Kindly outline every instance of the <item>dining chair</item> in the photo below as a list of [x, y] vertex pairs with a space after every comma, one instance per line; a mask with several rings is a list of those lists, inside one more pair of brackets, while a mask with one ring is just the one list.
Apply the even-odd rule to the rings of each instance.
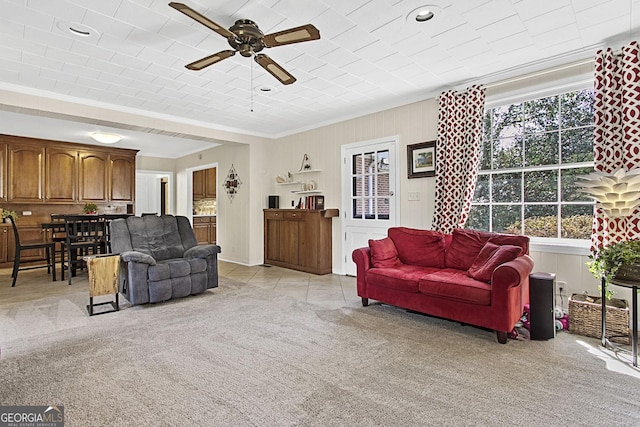
[[[21, 243], [19, 234], [15, 220], [11, 222], [14, 235], [15, 247], [15, 255], [12, 273], [12, 287], [15, 287], [19, 271], [43, 268], [47, 268], [48, 273], [52, 273], [52, 280], [56, 282], [55, 254], [55, 246], [54, 242]], [[22, 251], [33, 250], [44, 250], [45, 257], [41, 258], [24, 260], [24, 262], [21, 258]], [[46, 260], [46, 265], [42, 265], [21, 267], [21, 263], [26, 263], [41, 262]]]
[[86, 264], [82, 257], [99, 254], [107, 252], [106, 229], [106, 225], [104, 219], [98, 216], [82, 215], [64, 215], [65, 227], [65, 240], [62, 242], [63, 248], [61, 252], [61, 270], [62, 280], [64, 280], [65, 270], [68, 272], [68, 282], [70, 286], [73, 278], [76, 274], [78, 269], [84, 269]]

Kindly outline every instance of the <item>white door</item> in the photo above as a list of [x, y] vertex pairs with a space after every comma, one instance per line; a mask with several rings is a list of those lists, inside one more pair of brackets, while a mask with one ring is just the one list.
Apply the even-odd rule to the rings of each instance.
[[355, 275], [357, 271], [350, 255], [354, 249], [368, 245], [368, 239], [378, 239], [386, 237], [388, 228], [396, 225], [399, 209], [396, 195], [396, 174], [398, 169], [396, 151], [398, 139], [395, 137], [346, 145], [342, 147], [343, 161], [342, 175], [343, 191], [343, 266], [342, 270], [344, 274]]

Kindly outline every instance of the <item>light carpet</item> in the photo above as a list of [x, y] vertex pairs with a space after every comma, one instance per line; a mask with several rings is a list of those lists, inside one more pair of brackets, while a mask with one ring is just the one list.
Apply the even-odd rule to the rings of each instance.
[[219, 288], [199, 295], [165, 303], [133, 307], [125, 304], [120, 312], [91, 317], [86, 316], [87, 291], [17, 303], [0, 303], [0, 348], [1, 405], [65, 405], [66, 426], [280, 426], [551, 425], [640, 425], [640, 373], [598, 347], [597, 341], [564, 333], [549, 341], [510, 341], [506, 346], [496, 343], [495, 333], [382, 305], [326, 309], [223, 277]]

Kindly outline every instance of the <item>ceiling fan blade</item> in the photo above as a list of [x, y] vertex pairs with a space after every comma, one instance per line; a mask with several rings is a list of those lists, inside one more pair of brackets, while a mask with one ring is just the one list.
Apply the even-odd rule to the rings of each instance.
[[214, 31], [222, 36], [226, 38], [233, 37], [235, 36], [227, 29], [217, 24], [188, 6], [182, 3], [172, 2], [168, 5]]
[[263, 42], [266, 47], [272, 47], [308, 41], [320, 39], [320, 34], [317, 28], [310, 24], [309, 24], [274, 33], [268, 34], [263, 37]]
[[225, 50], [206, 57], [193, 62], [185, 66], [187, 68], [191, 70], [200, 70], [230, 57], [234, 55], [236, 51], [230, 50]]
[[288, 85], [294, 83], [296, 80], [296, 78], [271, 59], [270, 57], [264, 54], [256, 54], [255, 57], [255, 61], [267, 71], [271, 74], [283, 84]]

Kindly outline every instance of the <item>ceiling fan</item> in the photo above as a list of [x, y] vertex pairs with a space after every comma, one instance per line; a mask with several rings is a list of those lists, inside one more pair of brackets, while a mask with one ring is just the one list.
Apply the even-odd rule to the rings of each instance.
[[309, 24], [265, 35], [252, 20], [244, 19], [238, 20], [227, 30], [183, 3], [171, 2], [170, 6], [226, 38], [233, 50], [224, 50], [191, 63], [185, 66], [191, 70], [200, 70], [230, 57], [238, 52], [245, 57], [254, 56], [254, 60], [268, 72], [285, 85], [294, 83], [296, 78], [265, 54], [260, 53], [264, 48], [268, 48], [319, 39], [320, 35], [318, 30], [313, 25]]

